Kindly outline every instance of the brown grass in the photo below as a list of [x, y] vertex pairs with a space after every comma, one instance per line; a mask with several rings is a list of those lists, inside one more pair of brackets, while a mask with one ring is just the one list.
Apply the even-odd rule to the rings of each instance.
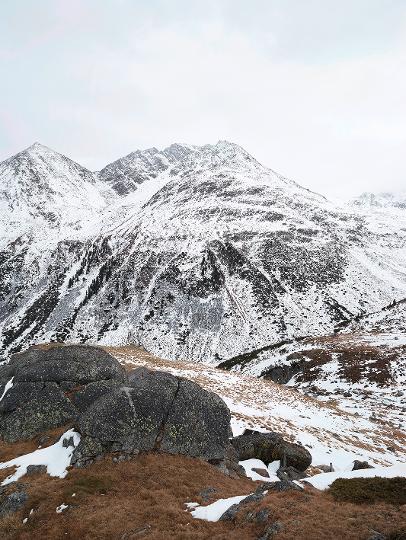
[[[15, 519], [9, 520], [4, 524], [0, 520], [0, 538], [11, 539], [51, 538], [56, 539], [125, 539], [139, 538], [141, 530], [146, 529], [145, 536], [154, 540], [195, 538], [200, 539], [214, 538], [219, 540], [231, 538], [254, 539], [258, 528], [250, 524], [240, 527], [237, 534], [233, 525], [222, 523], [211, 523], [193, 519], [185, 509], [185, 501], [200, 501], [199, 492], [204, 488], [210, 486], [217, 488], [216, 497], [224, 497], [252, 492], [255, 487], [249, 479], [232, 480], [207, 463], [195, 459], [177, 456], [145, 454], [126, 462], [113, 463], [110, 456], [86, 469], [73, 469], [65, 479], [52, 479], [46, 475], [22, 478], [23, 482], [29, 482], [28, 492], [30, 497], [25, 510], [20, 512], [17, 530]], [[61, 514], [56, 514], [56, 507], [62, 503], [69, 504], [68, 510]], [[31, 508], [35, 510], [24, 526], [22, 519], [28, 516]]]
[[[234, 522], [214, 523], [193, 519], [183, 504], [188, 501], [203, 502], [198, 494], [208, 486], [216, 488], [213, 499], [251, 493], [258, 486], [248, 479], [232, 480], [205, 462], [191, 458], [158, 454], [144, 454], [125, 462], [113, 463], [110, 457], [85, 469], [73, 469], [65, 479], [53, 479], [46, 475], [21, 478], [28, 486], [29, 500], [23, 511], [0, 521], [0, 538], [7, 540], [43, 538], [55, 540], [64, 539], [115, 539], [125, 540], [143, 538], [154, 540], [226, 539], [245, 540], [258, 538], [270, 524], [278, 520], [284, 527], [277, 535], [277, 540], [291, 540], [295, 538], [318, 540], [337, 538], [344, 540], [360, 540], [369, 538], [373, 529], [386, 534], [406, 526], [406, 516], [403, 508], [386, 504], [359, 505], [334, 501], [332, 496], [309, 487], [303, 492], [269, 493], [261, 503], [247, 505]], [[247, 512], [255, 512], [262, 508], [269, 508], [270, 520], [267, 525], [246, 520]], [[63, 514], [56, 514], [56, 509], [62, 502], [70, 506]], [[35, 513], [28, 516], [32, 507]], [[21, 523], [27, 516], [27, 524]]]

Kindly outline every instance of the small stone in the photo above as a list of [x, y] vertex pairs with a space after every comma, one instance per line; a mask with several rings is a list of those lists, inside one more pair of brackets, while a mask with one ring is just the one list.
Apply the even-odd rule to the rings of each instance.
[[26, 473], [28, 476], [40, 474], [46, 474], [47, 472], [47, 466], [45, 465], [29, 465], [28, 464]]
[[254, 519], [258, 524], [265, 523], [269, 520], [270, 510], [266, 508], [263, 508], [254, 514]]
[[252, 471], [256, 472], [258, 474], [263, 477], [268, 478], [269, 478], [269, 473], [267, 469], [263, 468], [252, 468]]
[[271, 540], [274, 536], [276, 534], [283, 529], [283, 525], [279, 522], [275, 522], [269, 527], [268, 527], [264, 533], [258, 540]]
[[353, 471], [358, 470], [365, 469], [369, 469], [374, 468], [366, 461], [354, 460], [353, 465]]
[[63, 439], [62, 446], [65, 448], [74, 447], [74, 439], [72, 436], [68, 438]]
[[5, 515], [14, 513], [21, 509], [25, 504], [28, 499], [28, 496], [26, 492], [22, 490], [17, 490], [3, 497], [0, 501], [0, 517], [4, 517]]
[[203, 502], [209, 502], [212, 497], [213, 494], [216, 493], [217, 490], [213, 487], [208, 487], [204, 489], [198, 494], [202, 498]]
[[381, 533], [376, 531], [372, 531], [372, 535], [367, 539], [370, 540], [386, 540], [387, 537]]

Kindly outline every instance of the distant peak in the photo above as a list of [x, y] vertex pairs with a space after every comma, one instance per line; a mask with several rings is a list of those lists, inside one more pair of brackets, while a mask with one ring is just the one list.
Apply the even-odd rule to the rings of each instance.
[[36, 141], [26, 149], [27, 151], [32, 150], [48, 150], [50, 149], [46, 146]]

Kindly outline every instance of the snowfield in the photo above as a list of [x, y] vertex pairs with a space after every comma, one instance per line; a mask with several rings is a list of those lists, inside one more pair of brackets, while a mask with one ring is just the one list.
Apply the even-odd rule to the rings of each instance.
[[402, 477], [406, 478], [406, 464], [400, 464], [389, 467], [380, 467], [376, 468], [343, 472], [335, 472], [318, 474], [303, 481], [310, 484], [317, 489], [324, 490], [328, 488], [337, 478], [367, 478], [380, 477], [387, 478]]

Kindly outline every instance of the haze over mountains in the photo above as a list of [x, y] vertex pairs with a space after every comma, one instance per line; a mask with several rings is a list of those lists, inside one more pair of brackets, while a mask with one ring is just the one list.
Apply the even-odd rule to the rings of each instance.
[[129, 154], [95, 173], [38, 143], [0, 163], [0, 344], [5, 355], [36, 342], [54, 340], [123, 344], [133, 342], [162, 357], [219, 363], [242, 354], [294, 338], [332, 333], [337, 325], [362, 313], [373, 312], [406, 296], [406, 214], [404, 194], [364, 195], [341, 207], [266, 168], [239, 146], [222, 140], [214, 145], [195, 146], [175, 144], [161, 151], [154, 148]]

